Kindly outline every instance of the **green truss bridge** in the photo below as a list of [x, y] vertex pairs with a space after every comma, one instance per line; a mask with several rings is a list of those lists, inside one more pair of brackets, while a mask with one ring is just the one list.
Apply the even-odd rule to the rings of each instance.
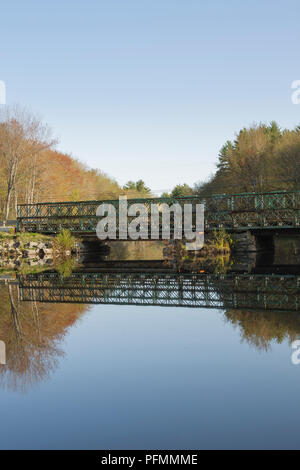
[[279, 310], [300, 311], [300, 276], [296, 275], [256, 274], [238, 274], [216, 275], [204, 273], [171, 273], [93, 272], [78, 271], [72, 273], [68, 279], [62, 280], [57, 272], [51, 271], [37, 274], [30, 274], [19, 277], [19, 293], [21, 301], [33, 301], [57, 303], [114, 304], [125, 305], [189, 307], [196, 308], [240, 309], [255, 310]]
[[[170, 206], [175, 203], [184, 204], [190, 203], [194, 206], [203, 202], [205, 210], [205, 232], [223, 228], [230, 232], [248, 232], [257, 236], [270, 235], [274, 232], [300, 231], [300, 191], [296, 190], [258, 193], [225, 194], [209, 196], [202, 199], [198, 197], [166, 198], [127, 199], [128, 209], [132, 204], [143, 203], [146, 207], [150, 217], [151, 205], [156, 205], [159, 209], [164, 202]], [[60, 232], [64, 228], [82, 237], [95, 236], [97, 223], [102, 218], [96, 215], [97, 208], [103, 203], [109, 203], [113, 205], [118, 216], [119, 200], [105, 200], [103, 201], [89, 201], [24, 204], [18, 206], [17, 231], [23, 231], [45, 233], [51, 234]], [[119, 230], [117, 225], [117, 239]]]

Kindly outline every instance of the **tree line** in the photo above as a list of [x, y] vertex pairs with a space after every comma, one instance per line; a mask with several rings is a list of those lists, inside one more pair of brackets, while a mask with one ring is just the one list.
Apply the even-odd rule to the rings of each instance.
[[[130, 181], [122, 187], [112, 178], [99, 169], [92, 169], [69, 154], [56, 150], [57, 140], [53, 138], [51, 130], [38, 117], [18, 106], [10, 108], [6, 108], [0, 115], [0, 217], [5, 220], [16, 217], [18, 204], [24, 203], [113, 199], [126, 194], [129, 198], [140, 197], [151, 197], [151, 190], [141, 178], [136, 182]], [[227, 141], [219, 152], [215, 173], [206, 181], [198, 182], [192, 187], [184, 183], [175, 186], [171, 192], [161, 195], [176, 197], [194, 195], [204, 196], [214, 194], [300, 189], [300, 125], [293, 130], [281, 129], [275, 121], [268, 124], [257, 124], [241, 129], [233, 141]]]
[[68, 201], [114, 199], [126, 194], [130, 198], [150, 195], [150, 190], [141, 179], [136, 182], [129, 181], [123, 188], [112, 178], [99, 169], [92, 169], [69, 154], [56, 150], [57, 141], [53, 136], [50, 128], [38, 117], [19, 106], [4, 109], [0, 115], [0, 218], [4, 220], [16, 217], [17, 213], [17, 205], [24, 203]]
[[261, 192], [279, 190], [300, 189], [300, 125], [293, 129], [281, 129], [277, 123], [273, 121], [269, 124], [255, 124], [247, 128], [242, 128], [233, 141], [227, 141], [219, 152], [215, 173], [206, 181], [197, 182], [192, 188], [186, 184], [177, 185], [170, 193], [165, 193], [164, 197], [169, 195], [173, 197], [195, 195], [225, 194], [245, 192]]

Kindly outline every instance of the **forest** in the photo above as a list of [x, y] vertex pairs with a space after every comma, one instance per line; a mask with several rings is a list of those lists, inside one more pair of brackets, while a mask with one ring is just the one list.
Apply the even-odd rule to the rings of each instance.
[[245, 192], [258, 192], [295, 189], [300, 189], [300, 125], [293, 130], [281, 129], [277, 123], [273, 121], [269, 124], [259, 123], [242, 129], [238, 132], [234, 141], [228, 141], [224, 144], [219, 153], [215, 173], [206, 181], [199, 181], [193, 187], [183, 184], [175, 186], [170, 195], [175, 197], [181, 196], [198, 195], [203, 196], [213, 194], [231, 194]]
[[[141, 179], [136, 182], [130, 181], [122, 187], [112, 178], [99, 169], [90, 168], [71, 155], [57, 150], [58, 141], [53, 136], [50, 128], [37, 117], [19, 106], [5, 108], [0, 117], [0, 218], [4, 220], [16, 217], [17, 205], [24, 203], [113, 199], [125, 194], [129, 197], [151, 197], [151, 190]], [[176, 197], [194, 195], [204, 196], [211, 194], [269, 191], [277, 190], [300, 189], [300, 125], [293, 129], [281, 129], [275, 121], [268, 124], [260, 123], [240, 130], [233, 141], [227, 141], [220, 150], [216, 165], [216, 171], [208, 180], [196, 182], [193, 187], [185, 183], [177, 185], [169, 192], [162, 195]]]
[[142, 180], [135, 182], [130, 181], [123, 187], [99, 169], [92, 169], [69, 154], [63, 153], [56, 149], [58, 141], [52, 135], [51, 129], [36, 116], [19, 106], [6, 109], [0, 116], [0, 219], [6, 220], [16, 217], [18, 204], [25, 203], [67, 201], [92, 200], [113, 199], [118, 198], [120, 194], [125, 194], [129, 197], [142, 197], [151, 193], [145, 185]]

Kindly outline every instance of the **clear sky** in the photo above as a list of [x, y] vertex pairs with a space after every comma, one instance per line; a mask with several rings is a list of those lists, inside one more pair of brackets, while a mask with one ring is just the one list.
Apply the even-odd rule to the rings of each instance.
[[291, 83], [300, 78], [300, 0], [209, 0], [18, 0], [2, 1], [0, 5], [0, 80], [5, 80], [7, 91], [7, 104], [19, 102], [42, 116], [60, 139], [58, 149], [70, 153], [92, 167], [97, 167], [114, 177], [122, 184], [131, 179], [144, 179], [147, 185], [156, 190], [172, 188], [176, 184], [185, 182], [189, 184], [205, 179], [213, 172], [220, 147], [242, 127], [254, 122], [276, 120], [284, 127], [293, 127], [300, 122], [300, 105], [293, 105], [291, 99]]

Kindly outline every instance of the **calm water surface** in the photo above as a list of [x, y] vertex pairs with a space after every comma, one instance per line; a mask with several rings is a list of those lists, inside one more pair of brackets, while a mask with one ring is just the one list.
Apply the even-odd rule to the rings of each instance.
[[106, 304], [86, 305], [20, 301], [19, 286], [2, 286], [1, 290], [0, 325], [0, 339], [6, 342], [7, 364], [0, 366], [0, 448], [5, 449], [165, 449], [300, 448], [298, 432], [300, 424], [300, 365], [293, 365], [291, 343], [300, 333], [300, 312], [222, 308], [196, 308]]

